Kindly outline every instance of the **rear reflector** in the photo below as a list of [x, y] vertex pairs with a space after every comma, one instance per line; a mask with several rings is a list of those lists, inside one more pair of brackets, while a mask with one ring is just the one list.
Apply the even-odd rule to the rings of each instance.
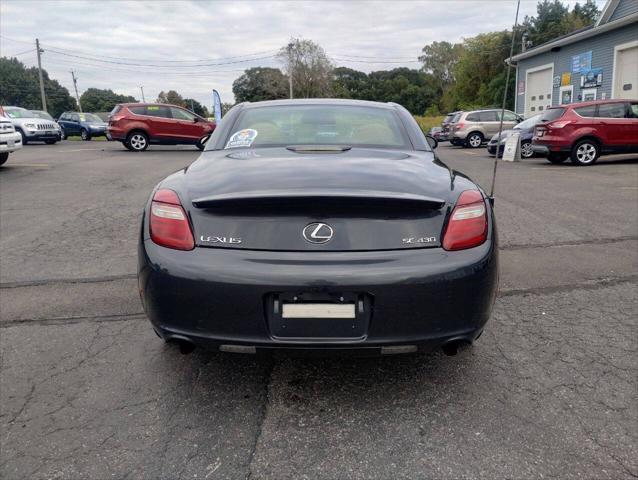
[[154, 243], [169, 248], [181, 250], [192, 250], [194, 247], [194, 240], [188, 219], [180, 203], [178, 196], [174, 191], [166, 189], [162, 189], [157, 191], [153, 198], [151, 205], [150, 222], [150, 235]]
[[461, 194], [452, 213], [444, 234], [443, 243], [443, 248], [448, 251], [459, 250], [475, 247], [484, 243], [487, 237], [487, 215], [485, 202], [481, 193], [477, 190], [467, 190]]

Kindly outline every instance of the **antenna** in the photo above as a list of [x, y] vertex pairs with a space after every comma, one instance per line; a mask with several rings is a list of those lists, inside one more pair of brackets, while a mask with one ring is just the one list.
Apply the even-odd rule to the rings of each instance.
[[504, 114], [507, 98], [509, 84], [510, 74], [512, 68], [511, 59], [513, 55], [516, 33], [516, 29], [518, 25], [518, 17], [520, 5], [520, 0], [518, 0], [517, 4], [515, 20], [512, 32], [512, 38], [509, 57], [507, 60], [507, 67], [506, 80], [503, 97], [498, 136], [495, 157], [494, 161], [492, 182], [489, 196], [493, 198], [500, 147], [503, 124]]

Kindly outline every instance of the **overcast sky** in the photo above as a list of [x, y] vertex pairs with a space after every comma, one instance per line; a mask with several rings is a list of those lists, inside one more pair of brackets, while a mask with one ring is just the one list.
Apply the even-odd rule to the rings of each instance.
[[[66, 1], [0, 0], [0, 55], [15, 56], [28, 65], [36, 65], [35, 38], [39, 38], [45, 51], [41, 62], [49, 74], [72, 92], [71, 68], [76, 72], [80, 94], [88, 87], [106, 88], [141, 99], [139, 86], [143, 84], [146, 101], [155, 100], [159, 91], [173, 89], [210, 107], [212, 88], [219, 89], [223, 101], [233, 102], [232, 83], [246, 68], [256, 66], [280, 66], [272, 56], [291, 36], [309, 39], [321, 44], [337, 66], [346, 66], [368, 72], [401, 66], [419, 68], [417, 59], [423, 46], [433, 41], [455, 42], [482, 32], [512, 28], [516, 6], [515, 0], [346, 1], [282, 2], [261, 1], [227, 2], [183, 1]], [[537, 0], [522, 0], [520, 18], [535, 14]], [[605, 0], [596, 0], [601, 9]]]

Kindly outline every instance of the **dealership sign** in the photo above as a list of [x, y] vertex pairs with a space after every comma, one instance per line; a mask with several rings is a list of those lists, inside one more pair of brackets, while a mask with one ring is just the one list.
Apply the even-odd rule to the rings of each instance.
[[591, 70], [592, 60], [592, 50], [584, 53], [572, 57], [572, 73], [581, 73], [585, 71]]
[[602, 85], [603, 73], [603, 68], [595, 68], [585, 71], [581, 72], [581, 88], [587, 88], [598, 87]]

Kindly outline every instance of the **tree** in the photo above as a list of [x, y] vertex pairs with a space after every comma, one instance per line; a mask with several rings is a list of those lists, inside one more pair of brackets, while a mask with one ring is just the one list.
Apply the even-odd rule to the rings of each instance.
[[232, 89], [237, 103], [248, 101], [252, 102], [266, 100], [280, 99], [288, 97], [288, 80], [279, 69], [267, 67], [255, 67], [247, 70], [238, 78], [233, 82]]
[[80, 101], [83, 111], [90, 112], [110, 112], [118, 103], [129, 103], [138, 101], [132, 96], [121, 95], [116, 93], [109, 89], [88, 88], [80, 97]]
[[195, 99], [187, 98], [183, 98], [183, 106], [186, 108], [203, 117], [208, 117], [209, 113], [207, 107], [203, 105]]
[[186, 106], [183, 98], [179, 93], [174, 90], [170, 90], [167, 92], [161, 91], [158, 96], [156, 102], [159, 103], [169, 104], [181, 106]]
[[331, 94], [332, 73], [333, 65], [321, 46], [309, 40], [292, 38], [287, 46], [281, 48], [277, 56], [284, 65], [287, 75], [292, 75], [293, 85], [293, 96], [303, 98], [327, 97]]
[[577, 2], [572, 11], [559, 0], [544, 0], [537, 4], [537, 17], [532, 17], [526, 16], [523, 24], [527, 30], [529, 39], [534, 47], [552, 40], [556, 38], [593, 23], [599, 14], [599, 10], [593, 0], [587, 0], [582, 6]]
[[338, 67], [333, 70], [333, 77], [331, 87], [332, 95], [337, 98], [367, 99], [367, 91], [369, 88], [370, 80], [366, 73], [345, 67]]
[[398, 103], [402, 105], [412, 113], [421, 115], [436, 99], [432, 75], [416, 70], [405, 68], [398, 68], [387, 71], [376, 71], [369, 74], [344, 67], [334, 69], [333, 73], [332, 92], [339, 98], [347, 98]]
[[[38, 110], [42, 108], [38, 73], [38, 69], [34, 67], [26, 68], [24, 64], [15, 58], [0, 57], [0, 105], [6, 105], [19, 106], [24, 108]], [[59, 84], [56, 80], [50, 79], [47, 71], [42, 70], [48, 113], [56, 117], [66, 110], [75, 110], [77, 106], [75, 99], [71, 97], [68, 90]]]
[[[448, 111], [455, 108], [465, 108], [497, 106], [501, 105], [506, 75], [508, 67], [503, 60], [508, 57], [512, 38], [510, 31], [500, 31], [481, 34], [465, 40], [462, 52], [454, 72], [456, 80], [449, 93], [452, 101], [445, 106]], [[507, 108], [513, 107], [515, 77], [511, 74]]]
[[432, 44], [424, 46], [422, 50], [422, 55], [418, 58], [423, 64], [422, 70], [432, 75], [436, 96], [438, 100], [437, 106], [443, 108], [441, 102], [444, 95], [451, 87], [454, 83], [455, 79], [455, 69], [463, 49], [463, 44], [452, 44], [446, 41], [438, 42], [434, 41]]

